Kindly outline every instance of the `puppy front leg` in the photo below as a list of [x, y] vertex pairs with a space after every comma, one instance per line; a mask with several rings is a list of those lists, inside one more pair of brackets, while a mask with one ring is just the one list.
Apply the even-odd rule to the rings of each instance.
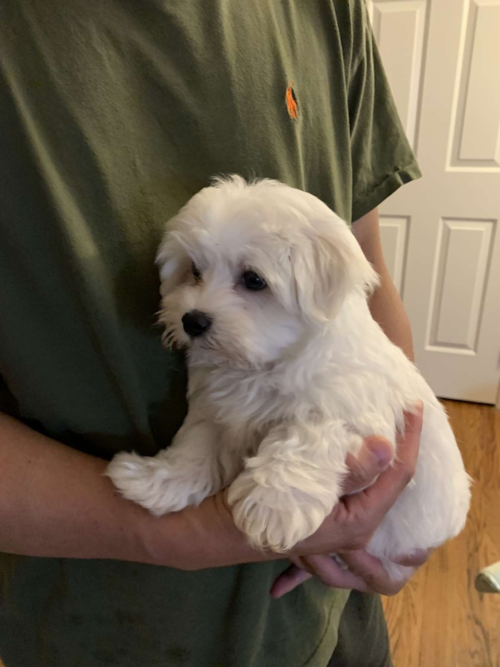
[[286, 551], [316, 531], [337, 502], [341, 494], [342, 482], [347, 472], [345, 461], [347, 452], [359, 448], [361, 439], [358, 435], [348, 432], [341, 421], [332, 421], [322, 424], [293, 424], [274, 427], [260, 445], [257, 455], [247, 460], [245, 468], [232, 484], [229, 490], [228, 500], [233, 509], [234, 522], [256, 547], [269, 548], [277, 552]]
[[190, 505], [197, 505], [205, 498], [217, 492], [222, 486], [223, 481], [217, 458], [220, 435], [219, 426], [206, 420], [196, 421], [188, 416], [169, 448], [159, 452], [155, 457], [142, 457], [134, 453], [121, 453], [115, 456], [109, 465], [106, 473], [124, 497], [141, 505], [157, 516], [175, 511], [179, 511]]

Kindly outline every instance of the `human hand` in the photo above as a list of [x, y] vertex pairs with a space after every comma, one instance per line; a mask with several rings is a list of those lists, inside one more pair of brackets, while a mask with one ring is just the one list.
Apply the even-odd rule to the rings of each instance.
[[389, 578], [381, 562], [364, 550], [359, 550], [340, 554], [348, 569], [344, 569], [329, 555], [324, 554], [290, 558], [293, 564], [275, 581], [271, 590], [271, 595], [276, 598], [281, 597], [315, 575], [328, 587], [358, 590], [362, 592], [377, 593], [388, 596], [394, 595], [402, 589], [420, 566], [426, 562], [431, 554], [432, 550], [418, 550], [411, 554], [397, 558], [393, 561], [409, 568], [408, 578], [396, 582]]
[[[364, 550], [382, 520], [413, 476], [417, 459], [422, 420], [422, 407], [415, 414], [405, 414], [405, 432], [398, 442], [398, 458], [394, 465], [389, 468], [392, 452], [391, 444], [382, 438], [368, 438], [357, 458], [350, 456], [345, 460], [350, 470], [344, 489], [349, 495], [343, 497], [317, 532], [293, 551], [291, 567], [276, 580], [271, 590], [273, 597], [280, 597], [313, 576], [317, 576], [326, 586], [395, 595], [407, 581], [395, 582], [389, 578], [380, 561]], [[411, 554], [402, 555], [394, 561], [408, 567], [408, 579], [428, 558], [431, 552], [420, 550]], [[331, 553], [337, 553], [348, 568], [344, 569], [331, 557]], [[325, 545], [315, 551], [316, 546]], [[329, 539], [330, 546], [325, 548]]]

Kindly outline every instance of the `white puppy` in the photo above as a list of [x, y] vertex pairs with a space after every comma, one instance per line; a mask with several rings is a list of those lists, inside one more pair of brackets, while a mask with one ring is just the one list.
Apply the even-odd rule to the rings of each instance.
[[165, 326], [165, 343], [187, 347], [189, 371], [189, 413], [170, 447], [151, 459], [123, 452], [114, 458], [107, 472], [122, 494], [158, 515], [183, 509], [230, 485], [229, 498], [236, 524], [256, 546], [284, 552], [316, 531], [342, 495], [346, 453], [358, 453], [364, 438], [380, 434], [395, 444], [397, 432], [404, 429], [403, 411], [412, 410], [419, 399], [424, 402], [424, 420], [416, 476], [386, 516], [367, 549], [382, 560], [393, 579], [404, 577], [407, 569], [389, 560], [418, 548], [435, 547], [457, 534], [464, 527], [470, 499], [469, 480], [444, 410], [413, 364], [391, 343], [370, 315], [366, 298], [379, 280], [346, 224], [316, 197], [268, 179], [250, 184], [235, 175], [197, 193], [171, 222], [159, 252], [162, 302], [160, 320]]

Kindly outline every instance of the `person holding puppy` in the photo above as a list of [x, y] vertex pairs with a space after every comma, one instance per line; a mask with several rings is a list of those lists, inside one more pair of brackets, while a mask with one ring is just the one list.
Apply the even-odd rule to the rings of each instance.
[[[159, 299], [154, 259], [166, 220], [216, 173], [275, 178], [316, 195], [347, 222], [382, 280], [370, 301], [371, 312], [390, 338], [412, 357], [411, 334], [405, 312], [383, 262], [376, 207], [397, 188], [420, 175], [397, 116], [371, 32], [363, 0], [274, 3], [213, 0], [185, 2], [66, 1], [54, 14], [50, 3], [6, 1], [0, 9], [0, 112], [3, 126], [0, 190], [0, 656], [7, 667], [83, 667], [155, 665], [197, 667], [308, 667], [391, 665], [379, 594], [398, 592], [377, 560], [362, 550], [414, 472], [421, 419], [409, 416], [398, 464], [388, 469], [392, 449], [381, 437], [367, 441], [357, 460], [350, 457], [346, 495], [317, 532], [288, 555], [291, 561], [252, 549], [235, 526], [221, 492], [196, 507], [158, 518], [116, 494], [104, 471], [111, 456], [124, 449], [151, 456], [168, 444], [185, 417], [185, 369], [181, 357], [163, 349], [154, 321]], [[333, 569], [328, 553], [341, 553], [351, 572]], [[417, 568], [428, 554], [402, 555], [401, 563]]]

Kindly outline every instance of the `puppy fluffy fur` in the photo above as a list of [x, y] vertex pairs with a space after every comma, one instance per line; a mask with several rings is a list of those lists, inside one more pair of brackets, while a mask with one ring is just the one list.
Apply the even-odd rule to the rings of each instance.
[[[149, 459], [125, 452], [115, 456], [107, 472], [122, 494], [158, 515], [182, 509], [230, 485], [229, 498], [236, 524], [256, 546], [284, 552], [316, 531], [342, 495], [346, 453], [358, 453], [364, 438], [379, 434], [395, 444], [398, 431], [404, 430], [404, 410], [412, 410], [419, 399], [424, 402], [424, 420], [416, 476], [386, 516], [367, 549], [383, 561], [392, 578], [404, 577], [407, 570], [390, 559], [418, 548], [435, 547], [457, 534], [464, 526], [470, 501], [469, 480], [444, 410], [414, 365], [391, 343], [370, 315], [366, 299], [379, 280], [346, 224], [316, 197], [269, 179], [247, 184], [241, 177], [220, 179], [194, 196], [171, 222], [158, 254], [162, 300], [160, 320], [165, 326], [164, 343], [187, 348], [189, 371], [189, 413], [170, 447]], [[192, 310], [209, 315], [213, 324], [202, 336], [190, 337], [183, 328], [182, 317]], [[259, 291], [248, 289], [241, 277], [251, 270], [268, 283]]]

